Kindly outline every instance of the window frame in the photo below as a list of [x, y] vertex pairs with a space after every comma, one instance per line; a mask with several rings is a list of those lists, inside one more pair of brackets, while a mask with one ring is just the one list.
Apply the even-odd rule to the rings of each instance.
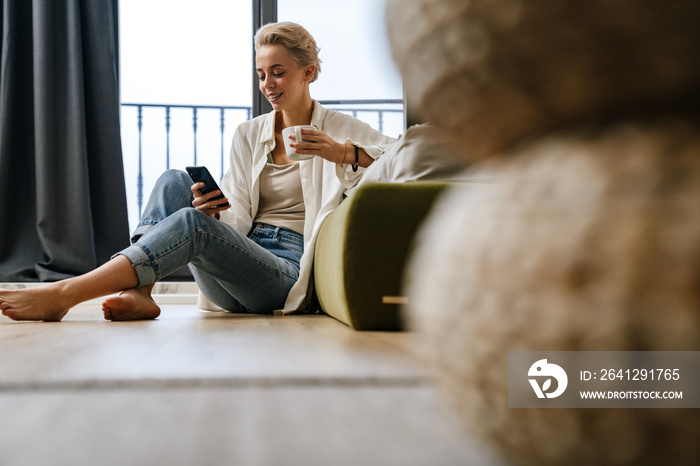
[[[277, 22], [277, 0], [252, 0], [253, 22], [253, 34], [261, 27], [266, 24], [273, 22]], [[252, 46], [253, 50], [253, 56], [252, 71], [253, 75], [252, 86], [252, 117], [254, 118], [272, 111], [271, 105], [258, 89], [258, 76], [256, 70], [256, 61], [254, 39], [253, 40]]]

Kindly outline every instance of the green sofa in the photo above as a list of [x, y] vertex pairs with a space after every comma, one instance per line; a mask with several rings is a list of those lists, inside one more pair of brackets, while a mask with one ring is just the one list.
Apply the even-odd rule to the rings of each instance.
[[404, 268], [414, 235], [436, 199], [450, 183], [444, 182], [418, 182], [396, 183], [372, 182], [360, 186], [330, 214], [322, 226], [316, 243], [314, 276], [316, 293], [321, 307], [325, 313], [357, 330], [403, 330], [400, 305], [396, 301], [401, 299]]

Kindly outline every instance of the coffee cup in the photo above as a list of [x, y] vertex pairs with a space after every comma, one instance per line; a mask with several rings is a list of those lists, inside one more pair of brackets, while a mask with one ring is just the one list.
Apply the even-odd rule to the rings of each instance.
[[314, 155], [308, 154], [297, 154], [295, 149], [290, 146], [293, 141], [290, 137], [290, 135], [294, 134], [297, 142], [305, 142], [302, 137], [301, 130], [304, 129], [317, 129], [313, 126], [309, 125], [300, 125], [296, 126], [293, 126], [283, 129], [282, 133], [287, 157], [291, 160], [298, 161], [310, 159], [314, 157]]

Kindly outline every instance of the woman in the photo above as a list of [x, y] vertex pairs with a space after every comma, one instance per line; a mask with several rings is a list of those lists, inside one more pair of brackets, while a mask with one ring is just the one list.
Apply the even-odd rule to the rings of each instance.
[[[221, 308], [234, 312], [266, 313], [303, 311], [308, 305], [308, 291], [315, 239], [323, 219], [341, 202], [344, 191], [357, 183], [365, 167], [369, 166], [393, 140], [372, 129], [366, 124], [346, 115], [325, 109], [310, 97], [309, 85], [319, 76], [320, 62], [315, 41], [303, 27], [293, 23], [277, 23], [263, 26], [255, 35], [256, 63], [260, 90], [272, 105], [272, 112], [241, 124], [234, 134], [230, 158], [231, 167], [221, 183], [226, 199], [212, 200], [220, 191], [201, 195], [202, 183], [192, 185], [184, 172], [169, 170], [158, 180], [129, 247], [115, 255], [109, 262], [84, 275], [36, 288], [0, 292], [0, 311], [10, 319], [58, 321], [77, 303], [122, 291], [119, 296], [107, 298], [102, 306], [107, 320], [153, 319], [161, 313], [151, 296], [154, 283], [188, 263], [204, 297], [200, 304], [205, 308]], [[302, 130], [304, 142], [290, 142], [297, 153], [315, 155], [309, 160], [294, 162], [286, 156], [282, 134], [284, 127], [312, 124], [318, 130]], [[220, 206], [228, 200], [231, 206]]]

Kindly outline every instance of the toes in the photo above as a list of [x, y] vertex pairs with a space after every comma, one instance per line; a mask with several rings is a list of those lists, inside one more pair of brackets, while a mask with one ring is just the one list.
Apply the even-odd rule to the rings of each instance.
[[120, 303], [120, 298], [118, 297], [109, 297], [108, 299], [107, 297], [103, 303], [103, 310], [108, 309], [106, 310], [111, 310], [111, 308], [118, 307]]

